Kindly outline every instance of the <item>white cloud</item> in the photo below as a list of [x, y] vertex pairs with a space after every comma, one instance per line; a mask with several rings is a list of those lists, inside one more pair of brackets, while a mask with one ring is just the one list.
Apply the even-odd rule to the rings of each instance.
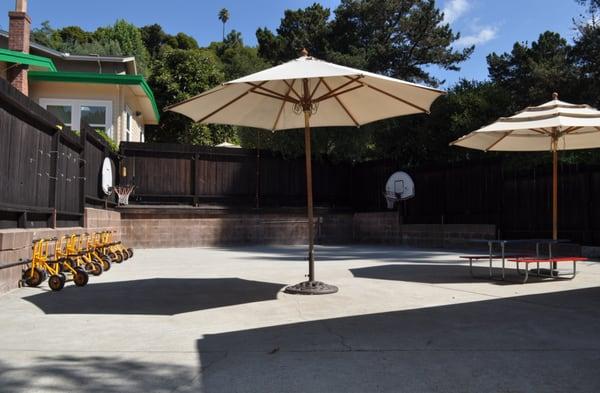
[[468, 11], [472, 7], [468, 0], [448, 0], [443, 10], [444, 16], [444, 23], [452, 23], [458, 19]]
[[498, 28], [489, 26], [479, 27], [473, 30], [478, 30], [478, 32], [470, 35], [463, 36], [453, 44], [457, 47], [468, 47], [474, 45], [480, 45], [488, 42], [496, 38], [498, 33]]

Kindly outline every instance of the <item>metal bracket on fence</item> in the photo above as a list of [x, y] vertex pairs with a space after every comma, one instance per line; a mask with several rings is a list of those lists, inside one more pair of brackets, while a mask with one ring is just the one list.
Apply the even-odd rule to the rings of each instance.
[[80, 158], [77, 159], [80, 161], [84, 161], [82, 162], [86, 163], [88, 162], [84, 159]]
[[30, 157], [29, 160], [30, 163], [32, 163], [36, 161], [35, 159]]
[[80, 180], [84, 180], [84, 181], [88, 179], [85, 177], [75, 177]]
[[59, 151], [50, 151], [47, 153], [48, 157], [51, 157], [52, 154], [59, 154]]
[[56, 177], [50, 176], [50, 175], [47, 171], [46, 173], [47, 177], [54, 180], [58, 180], [58, 178]]

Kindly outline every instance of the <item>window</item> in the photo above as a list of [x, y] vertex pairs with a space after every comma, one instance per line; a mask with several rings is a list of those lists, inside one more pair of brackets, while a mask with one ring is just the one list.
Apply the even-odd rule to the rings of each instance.
[[51, 113], [66, 126], [66, 128], [70, 130], [72, 125], [72, 107], [65, 105], [47, 105], [46, 109]]
[[106, 132], [107, 128], [106, 121], [106, 116], [107, 108], [103, 106], [85, 106], [80, 106], [81, 114], [81, 126], [86, 123], [91, 127], [96, 130], [100, 130]]
[[114, 139], [112, 123], [112, 101], [55, 99], [40, 99], [40, 105], [56, 116], [60, 120], [69, 128], [75, 131], [79, 131], [82, 124], [86, 123], [91, 127], [96, 130], [104, 131], [109, 136]]

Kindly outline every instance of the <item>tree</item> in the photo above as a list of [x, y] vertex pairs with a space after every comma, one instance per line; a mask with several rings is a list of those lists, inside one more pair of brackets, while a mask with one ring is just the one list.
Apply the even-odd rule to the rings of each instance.
[[346, 60], [362, 63], [367, 70], [403, 79], [435, 85], [440, 82], [424, 69], [429, 65], [436, 65], [446, 70], [459, 71], [458, 65], [473, 53], [474, 47], [456, 50], [451, 46], [461, 35], [453, 32], [449, 25], [443, 23], [443, 14], [436, 6], [434, 0], [343, 0], [336, 10], [331, 32], [332, 46], [340, 61]]
[[[218, 60], [211, 51], [195, 49], [187, 50], [166, 48], [162, 51], [154, 64], [149, 83], [153, 90], [158, 106], [162, 108], [190, 98], [223, 82], [224, 78]], [[197, 124], [187, 117], [171, 112], [165, 112], [161, 117], [160, 126], [147, 138], [152, 141], [186, 143], [192, 144], [211, 145], [217, 144], [226, 140], [236, 141], [234, 128], [227, 126], [212, 126]]]
[[165, 43], [173, 48], [178, 49], [182, 49], [186, 50], [193, 49], [199, 49], [198, 42], [192, 37], [184, 33], [179, 32], [174, 36], [169, 36]]
[[94, 33], [94, 39], [101, 42], [114, 41], [118, 42], [124, 56], [135, 56], [137, 64], [141, 74], [148, 75], [149, 71], [149, 55], [144, 43], [140, 29], [124, 20], [117, 20], [114, 25], [97, 29]]
[[145, 46], [152, 58], [155, 58], [158, 54], [161, 48], [167, 40], [169, 36], [163, 29], [159, 24], [154, 24], [143, 26], [140, 30], [142, 40]]
[[578, 4], [584, 5], [588, 7], [588, 11], [590, 14], [594, 14], [599, 11], [600, 11], [600, 0], [577, 0]]
[[39, 28], [34, 28], [31, 32], [31, 40], [39, 44], [55, 49], [59, 50], [63, 42], [59, 31], [55, 29], [51, 26], [49, 21], [43, 21]]
[[223, 8], [219, 11], [218, 16], [219, 20], [222, 22], [223, 28], [222, 34], [223, 40], [224, 42], [225, 38], [225, 26], [228, 21], [230, 17], [229, 11], [225, 8]]
[[443, 15], [432, 0], [343, 0], [334, 13], [334, 19], [330, 21], [330, 10], [316, 4], [306, 8], [293, 11], [286, 11], [278, 29], [276, 35], [266, 28], [258, 29], [259, 54], [273, 64], [284, 62], [296, 57], [302, 48], [306, 48], [314, 56], [335, 62], [399, 78], [435, 85], [441, 83], [425, 70], [427, 66], [436, 65], [444, 69], [454, 71], [459, 70], [458, 64], [467, 59], [475, 48], [471, 47], [456, 51], [452, 46], [453, 43], [460, 38], [460, 34], [453, 32], [449, 25], [443, 23]]
[[227, 36], [223, 42], [212, 43], [208, 49], [212, 50], [222, 63], [222, 67], [226, 80], [232, 80], [267, 68], [270, 65], [260, 57], [257, 48], [244, 46], [242, 35], [233, 29]]
[[299, 56], [300, 51], [304, 48], [308, 50], [311, 55], [321, 58], [327, 58], [328, 41], [330, 37], [330, 26], [328, 22], [330, 15], [330, 10], [319, 4], [315, 4], [304, 9], [292, 10], [286, 10], [275, 35], [267, 28], [258, 29], [256, 34], [259, 45], [259, 52], [261, 56], [273, 64], [278, 64], [290, 60]]
[[600, 25], [588, 24], [582, 24], [577, 26], [578, 32], [572, 52], [573, 60], [578, 70], [579, 80], [579, 90], [581, 94], [581, 102], [586, 102], [600, 108]]
[[537, 105], [550, 100], [553, 92], [557, 92], [567, 101], [578, 101], [578, 84], [576, 76], [578, 72], [572, 57], [572, 47], [558, 33], [546, 32], [539, 36], [538, 40], [531, 43], [515, 43], [511, 52], [499, 55], [494, 52], [487, 57], [489, 72], [491, 80], [510, 92], [513, 100], [512, 111], [516, 111], [530, 105]]

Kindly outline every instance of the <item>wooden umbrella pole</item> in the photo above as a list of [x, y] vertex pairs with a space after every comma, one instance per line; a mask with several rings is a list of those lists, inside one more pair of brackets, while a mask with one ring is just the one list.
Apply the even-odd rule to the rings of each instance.
[[554, 138], [552, 143], [553, 157], [553, 201], [552, 205], [553, 213], [553, 240], [558, 240], [558, 150], [558, 140]]
[[313, 205], [312, 173], [311, 135], [310, 126], [310, 112], [305, 110], [304, 112], [305, 126], [305, 153], [307, 188], [307, 213], [308, 219], [307, 223], [308, 227], [307, 229], [309, 246], [308, 254], [309, 266], [309, 281], [311, 282], [315, 281], [314, 268], [314, 228]]

